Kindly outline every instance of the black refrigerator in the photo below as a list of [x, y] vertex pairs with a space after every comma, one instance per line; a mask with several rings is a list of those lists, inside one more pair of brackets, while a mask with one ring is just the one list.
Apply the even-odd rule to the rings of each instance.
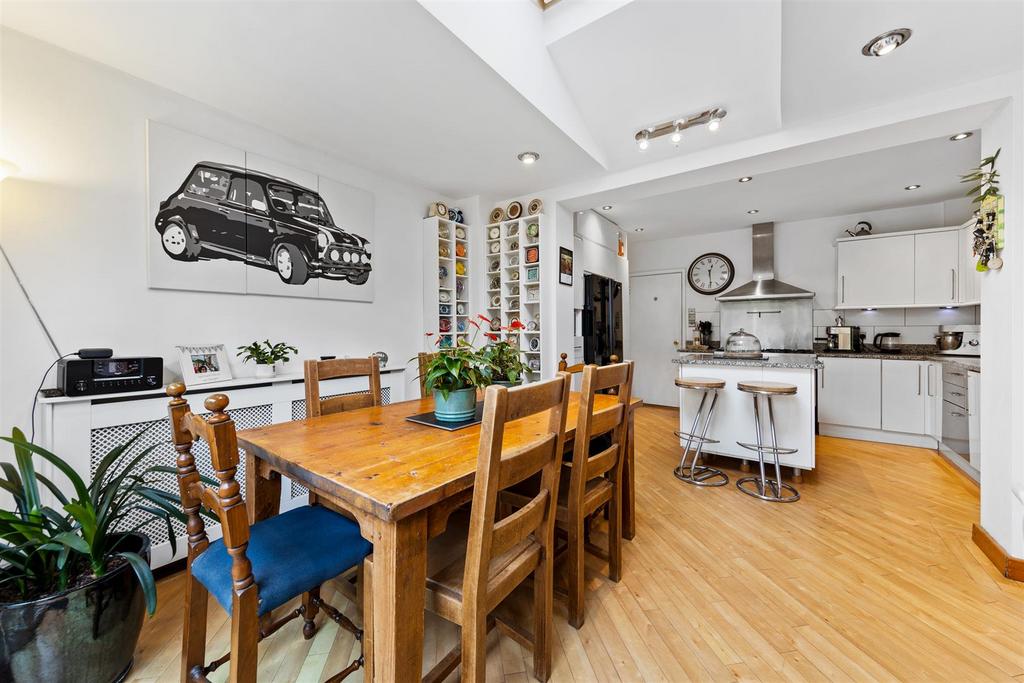
[[584, 363], [603, 365], [610, 363], [610, 355], [616, 355], [619, 360], [623, 360], [622, 284], [616, 281], [599, 275], [588, 274], [584, 275], [584, 304], [582, 312], [582, 334], [584, 346]]

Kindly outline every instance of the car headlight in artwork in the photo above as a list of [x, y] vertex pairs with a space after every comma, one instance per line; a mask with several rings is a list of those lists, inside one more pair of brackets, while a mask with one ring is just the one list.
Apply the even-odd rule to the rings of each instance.
[[340, 253], [338, 249], [332, 249], [330, 252], [330, 259], [333, 261], [338, 261], [340, 258]]
[[369, 255], [364, 253], [361, 258], [362, 259], [362, 263], [366, 264], [369, 263], [370, 259]]
[[318, 234], [317, 241], [318, 245], [321, 250], [326, 249], [330, 242], [330, 237], [325, 231], [320, 231]]
[[368, 256], [372, 254], [372, 251], [370, 246], [370, 242], [366, 241], [364, 241], [362, 245], [362, 248], [366, 255]]

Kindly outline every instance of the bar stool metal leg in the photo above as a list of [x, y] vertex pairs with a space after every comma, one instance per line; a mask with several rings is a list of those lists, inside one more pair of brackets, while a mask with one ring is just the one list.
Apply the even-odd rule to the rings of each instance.
[[[794, 502], [800, 499], [800, 493], [792, 486], [783, 482], [781, 471], [780, 455], [795, 453], [798, 449], [784, 448], [778, 446], [771, 395], [765, 395], [768, 413], [768, 420], [771, 437], [771, 446], [764, 444], [758, 393], [752, 393], [756, 438], [756, 444], [737, 442], [740, 446], [757, 452], [759, 461], [759, 476], [748, 476], [737, 480], [736, 485], [739, 490], [751, 496], [772, 502]], [[765, 467], [765, 452], [771, 453], [774, 461], [775, 480], [768, 479]], [[757, 488], [747, 487], [746, 484], [754, 484]]]
[[[709, 438], [707, 434], [713, 415], [718, 396], [718, 389], [703, 389], [701, 401], [694, 417], [693, 424], [689, 433], [676, 432], [677, 437], [686, 438], [686, 444], [679, 465], [673, 472], [678, 479], [687, 483], [699, 486], [712, 487], [725, 486], [728, 482], [728, 476], [719, 469], [699, 464], [703, 446], [707, 443], [718, 443], [716, 439]], [[708, 410], [704, 414], [704, 408], [709, 392], [711, 393], [711, 401]], [[686, 464], [692, 448], [693, 453], [691, 460]], [[702, 427], [698, 436], [697, 427]], [[703, 413], [703, 425], [700, 424]]]

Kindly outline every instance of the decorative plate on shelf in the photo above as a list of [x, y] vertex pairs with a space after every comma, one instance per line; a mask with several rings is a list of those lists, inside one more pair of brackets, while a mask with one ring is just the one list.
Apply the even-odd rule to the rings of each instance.
[[508, 251], [515, 251], [519, 249], [519, 241], [517, 240], [513, 240], [509, 243], [509, 247]]
[[527, 324], [527, 330], [530, 331], [538, 331], [539, 329], [539, 325], [536, 320], [533, 320], [528, 323]]
[[539, 282], [539, 266], [531, 266], [526, 269], [526, 280], [528, 283], [535, 282]]
[[440, 257], [445, 258], [450, 257], [450, 250], [448, 246], [444, 245], [439, 245], [438, 253]]
[[511, 281], [515, 281], [519, 280], [519, 272], [520, 271], [516, 270], [509, 273], [509, 278]]
[[540, 347], [540, 341], [539, 337], [534, 337], [529, 341], [529, 346], [532, 351], [539, 351]]
[[489, 229], [488, 234], [489, 239], [495, 240], [500, 237], [500, 229], [497, 225]]
[[438, 231], [438, 235], [439, 239], [443, 239], [446, 240], [450, 238], [450, 234], [447, 228]]
[[514, 236], [518, 235], [519, 229], [519, 223], [514, 223], [509, 225], [507, 229], [507, 236]]
[[462, 298], [464, 291], [464, 280], [457, 280], [456, 285], [456, 299]]
[[446, 318], [439, 318], [439, 330], [442, 332], [449, 332], [451, 328], [451, 323], [450, 319]]
[[525, 260], [526, 263], [529, 264], [537, 263], [539, 260], [539, 248], [535, 246], [526, 249]]
[[457, 322], [457, 331], [460, 332], [464, 332], [466, 329], [466, 321], [461, 319]]
[[535, 288], [527, 288], [526, 295], [526, 299], [527, 303], [536, 303], [539, 299], [539, 291]]
[[455, 235], [457, 239], [466, 239], [466, 233], [465, 229], [461, 227], [457, 227], [455, 231]]
[[501, 222], [505, 217], [505, 211], [500, 207], [495, 207], [490, 214], [490, 223], [496, 223]]
[[460, 243], [456, 243], [455, 249], [455, 253], [457, 257], [465, 257], [467, 252], [466, 247], [464, 243], [458, 242]]
[[450, 303], [451, 299], [451, 293], [446, 291], [441, 291], [438, 296], [439, 302], [444, 303]]
[[489, 272], [497, 272], [500, 267], [500, 259], [492, 259], [489, 263]]
[[493, 331], [500, 331], [500, 322], [497, 317], [490, 320], [490, 329]]
[[500, 295], [495, 294], [490, 298], [491, 308], [500, 308]]
[[[512, 310], [517, 310], [519, 307], [519, 302], [518, 298], [509, 298], [509, 308]], [[518, 320], [518, 318], [515, 319]]]
[[511, 255], [508, 260], [509, 267], [514, 267], [519, 265], [518, 255]]
[[506, 214], [510, 220], [519, 218], [522, 214], [522, 210], [523, 208], [521, 203], [517, 201], [513, 201], [506, 207]]
[[439, 314], [447, 316], [451, 314], [451, 308], [450, 304], [440, 304], [439, 307]]
[[539, 224], [535, 223], [530, 223], [526, 229], [526, 233], [528, 237], [532, 238], [536, 238], [539, 234]]
[[452, 340], [450, 336], [443, 336], [440, 341], [439, 348], [450, 348], [452, 345]]
[[439, 274], [439, 279], [446, 279], [449, 272], [447, 266], [441, 265], [438, 270]]
[[460, 261], [456, 263], [455, 268], [455, 272], [457, 276], [462, 276], [466, 274], [466, 268], [465, 263]]
[[527, 364], [531, 371], [535, 372], [539, 372], [541, 368], [541, 363], [539, 359], [530, 359]]
[[491, 278], [489, 282], [489, 289], [495, 290], [500, 288], [500, 278], [496, 276]]
[[492, 242], [490, 246], [490, 253], [498, 253], [500, 250], [500, 243], [498, 242]]
[[543, 203], [541, 199], [535, 198], [530, 201], [527, 208], [528, 214], [532, 216], [540, 213], [543, 209]]
[[465, 315], [466, 309], [466, 307], [464, 303], [458, 303], [456, 306], [456, 311], [457, 315]]

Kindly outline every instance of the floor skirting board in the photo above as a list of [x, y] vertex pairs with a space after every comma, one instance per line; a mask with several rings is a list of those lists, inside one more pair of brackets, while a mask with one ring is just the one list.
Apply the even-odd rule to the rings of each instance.
[[1013, 580], [1024, 582], [1024, 559], [1011, 557], [994, 538], [978, 524], [974, 524], [972, 530], [972, 539], [975, 543], [997, 568], [1003, 576]]

